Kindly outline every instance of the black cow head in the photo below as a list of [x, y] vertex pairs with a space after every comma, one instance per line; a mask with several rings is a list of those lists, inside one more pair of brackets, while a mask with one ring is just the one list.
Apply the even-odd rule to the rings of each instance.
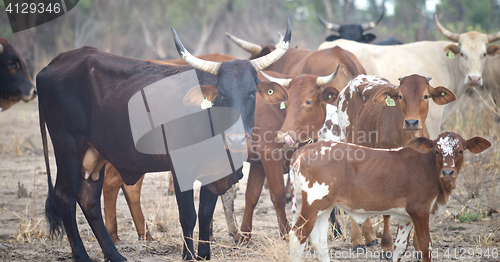
[[[284, 38], [277, 46], [275, 50], [262, 57], [250, 60], [236, 60], [224, 62], [217, 62], [205, 61], [197, 58], [190, 54], [183, 46], [174, 30], [173, 31], [176, 46], [180, 55], [188, 64], [197, 69], [213, 74], [217, 76], [217, 83], [214, 85], [203, 86], [201, 89], [203, 96], [191, 96], [194, 92], [189, 92], [184, 100], [193, 105], [200, 105], [200, 99], [205, 98], [213, 103], [213, 107], [228, 107], [236, 109], [240, 112], [246, 136], [251, 137], [251, 133], [254, 123], [255, 106], [256, 92], [263, 98], [263, 100], [269, 103], [278, 103], [286, 101], [288, 98], [285, 88], [273, 86], [271, 89], [268, 85], [261, 83], [257, 76], [257, 72], [261, 71], [279, 59], [285, 53], [289, 46], [291, 37], [291, 28], [289, 20]], [[247, 141], [238, 136], [233, 139]]]
[[365, 43], [369, 43], [377, 37], [375, 35], [370, 33], [364, 34], [363, 35], [364, 31], [372, 29], [380, 23], [385, 13], [384, 11], [376, 22], [372, 22], [361, 24], [357, 24], [339, 25], [323, 20], [319, 15], [318, 17], [319, 21], [327, 28], [335, 32], [338, 32], [339, 35], [331, 35], [324, 40], [329, 41], [333, 41], [337, 39], [345, 39]]
[[35, 86], [28, 72], [26, 63], [22, 58], [20, 54], [13, 46], [10, 42], [3, 38], [0, 38], [0, 111], [6, 110], [21, 100], [27, 102], [35, 98], [36, 94]]

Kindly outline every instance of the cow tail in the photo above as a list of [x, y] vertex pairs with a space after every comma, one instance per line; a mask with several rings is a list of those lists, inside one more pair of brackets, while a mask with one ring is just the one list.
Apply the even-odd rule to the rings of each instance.
[[46, 168], [47, 173], [48, 185], [48, 193], [45, 205], [45, 213], [46, 219], [49, 225], [49, 234], [52, 236], [61, 236], [63, 232], [63, 222], [56, 204], [55, 200], [53, 196], [54, 188], [52, 183], [48, 151], [47, 132], [46, 133], [45, 118], [39, 101], [39, 120], [42, 140], [43, 150]]

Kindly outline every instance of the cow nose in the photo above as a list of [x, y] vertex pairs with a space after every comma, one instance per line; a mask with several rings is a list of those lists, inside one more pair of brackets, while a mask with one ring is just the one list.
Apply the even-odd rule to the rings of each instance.
[[479, 75], [470, 75], [468, 76], [469, 82], [469, 84], [475, 85], [479, 85], [481, 81], [481, 76]]
[[405, 120], [405, 127], [408, 128], [414, 128], [418, 127], [419, 121], [420, 120]]
[[442, 173], [444, 177], [451, 176], [455, 175], [454, 174], [454, 170], [442, 170]]
[[234, 133], [232, 134], [228, 134], [227, 133], [226, 138], [228, 149], [234, 152], [242, 151], [246, 151], [248, 147], [248, 143], [247, 139], [248, 135], [245, 133]]

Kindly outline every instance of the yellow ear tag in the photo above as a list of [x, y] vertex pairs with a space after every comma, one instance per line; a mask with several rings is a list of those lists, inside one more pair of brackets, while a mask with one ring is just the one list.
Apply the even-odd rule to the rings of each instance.
[[212, 107], [213, 103], [206, 98], [208, 97], [204, 97], [203, 102], [201, 104], [201, 109], [205, 109], [210, 108]]
[[450, 50], [448, 54], [449, 59], [454, 59], [455, 57], [454, 53]]
[[445, 94], [445, 93], [444, 90], [441, 94], [444, 98]]
[[280, 107], [280, 109], [285, 109], [286, 107], [285, 102], [281, 102]]
[[389, 106], [395, 106], [395, 101], [391, 98], [389, 94], [388, 93], [386, 98], [385, 102], [386, 100], [386, 105]]
[[328, 98], [329, 100], [332, 99], [332, 94], [329, 94]]

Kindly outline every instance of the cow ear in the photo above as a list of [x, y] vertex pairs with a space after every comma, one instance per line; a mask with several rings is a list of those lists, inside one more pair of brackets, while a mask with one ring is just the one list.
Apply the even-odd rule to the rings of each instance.
[[371, 33], [366, 33], [368, 34], [364, 34], [363, 37], [363, 42], [365, 43], [369, 43], [373, 41], [376, 37], [375, 35]]
[[456, 97], [454, 93], [450, 90], [442, 86], [439, 86], [435, 88], [431, 88], [430, 94], [434, 102], [439, 105], [443, 105], [447, 104], [456, 100]]
[[408, 141], [408, 146], [415, 150], [416, 151], [424, 154], [429, 152], [434, 149], [434, 142], [431, 140], [427, 138], [423, 137], [417, 137]]
[[262, 99], [267, 103], [272, 104], [284, 102], [288, 100], [288, 93], [285, 88], [278, 84], [279, 83], [271, 82], [260, 82], [258, 85], [258, 92]]
[[325, 41], [332, 41], [336, 40], [340, 38], [340, 36], [336, 35], [331, 35], [327, 37], [326, 36]]
[[491, 45], [487, 47], [487, 53], [488, 55], [496, 57], [496, 56], [500, 55], [500, 45]]
[[[451, 45], [446, 46], [444, 50], [447, 56], [449, 56], [450, 52], [451, 52], [455, 55], [457, 55], [460, 51], [460, 47], [459, 49], [458, 45], [454, 44], [449, 44]], [[450, 57], [451, 60], [454, 57]]]
[[399, 99], [399, 90], [394, 88], [388, 87], [386, 87], [380, 90], [373, 96], [372, 101], [377, 104], [387, 106], [391, 106], [386, 100], [389, 95], [391, 99], [395, 101]]
[[187, 94], [185, 95], [183, 100], [183, 104], [187, 106], [200, 106], [203, 101], [205, 98], [210, 101], [214, 101], [213, 100], [217, 94], [217, 88], [213, 85], [199, 85], [201, 86], [196, 86], [189, 90]]
[[339, 94], [338, 90], [336, 88], [332, 87], [326, 87], [328, 88], [324, 89], [321, 95], [321, 99], [327, 103], [331, 104], [335, 103], [334, 102], [337, 98]]
[[470, 152], [475, 154], [479, 153], [483, 151], [491, 146], [491, 143], [487, 140], [481, 137], [474, 137], [465, 141], [465, 149], [470, 151]]

